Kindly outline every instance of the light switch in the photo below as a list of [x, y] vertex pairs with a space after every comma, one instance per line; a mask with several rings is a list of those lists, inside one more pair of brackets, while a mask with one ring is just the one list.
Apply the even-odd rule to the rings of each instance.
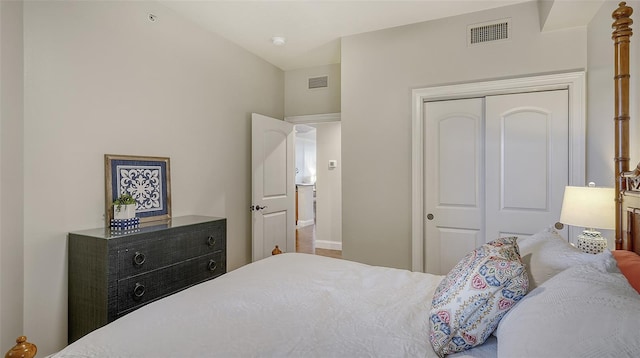
[[337, 166], [337, 160], [329, 160], [328, 168], [331, 169], [335, 169]]

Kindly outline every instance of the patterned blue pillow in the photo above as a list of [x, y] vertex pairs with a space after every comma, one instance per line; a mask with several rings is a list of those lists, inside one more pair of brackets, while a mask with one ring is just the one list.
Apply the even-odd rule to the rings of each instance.
[[429, 316], [430, 324], [430, 340], [434, 350], [440, 357], [472, 348], [483, 343], [495, 329], [503, 315], [528, 292], [528, 278], [525, 267], [521, 260], [515, 237], [497, 239], [484, 245], [465, 256], [446, 276], [435, 291]]

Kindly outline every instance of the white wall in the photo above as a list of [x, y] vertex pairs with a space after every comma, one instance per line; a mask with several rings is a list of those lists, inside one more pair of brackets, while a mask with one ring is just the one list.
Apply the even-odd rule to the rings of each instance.
[[22, 25], [23, 1], [0, 1], [0, 204], [0, 352], [4, 352], [14, 345], [17, 337], [23, 334], [23, 286], [24, 272], [23, 239], [23, 90], [23, 40]]
[[[197, 27], [156, 2], [26, 2], [24, 6], [25, 95], [24, 164], [25, 334], [37, 344], [42, 357], [66, 344], [67, 319], [66, 232], [102, 226], [104, 210], [104, 153], [170, 156], [173, 216], [196, 214], [227, 217], [228, 269], [234, 269], [249, 262], [251, 257], [250, 232], [250, 113], [255, 112], [282, 118], [284, 114], [284, 75], [282, 71], [233, 44]], [[152, 24], [147, 18], [150, 11], [158, 17]]]
[[[342, 249], [342, 184], [341, 179], [342, 175], [341, 140], [341, 122], [326, 122], [312, 125], [317, 129], [316, 135], [317, 163], [316, 206], [316, 247], [330, 249]], [[336, 160], [338, 166], [334, 169], [329, 169], [329, 160]]]
[[[340, 112], [340, 98], [341, 94], [340, 89], [341, 79], [340, 64], [334, 64], [330, 65], [287, 71], [285, 73], [285, 116], [292, 116], [316, 114], [335, 113]], [[308, 79], [320, 76], [328, 76], [328, 88], [308, 89]]]
[[[343, 257], [360, 262], [410, 269], [411, 263], [411, 89], [431, 86], [584, 69], [586, 65], [586, 27], [541, 33], [536, 1], [487, 11], [347, 37], [342, 40], [342, 112], [343, 222]], [[513, 37], [510, 41], [471, 47], [466, 47], [466, 30], [469, 25], [508, 17], [512, 19]]]

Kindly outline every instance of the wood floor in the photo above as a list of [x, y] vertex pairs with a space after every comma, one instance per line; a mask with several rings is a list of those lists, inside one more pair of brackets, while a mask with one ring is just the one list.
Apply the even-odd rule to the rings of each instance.
[[296, 252], [313, 254], [335, 258], [341, 259], [342, 255], [341, 251], [337, 250], [332, 250], [317, 248], [315, 248], [315, 225], [310, 225], [303, 227], [296, 230]]

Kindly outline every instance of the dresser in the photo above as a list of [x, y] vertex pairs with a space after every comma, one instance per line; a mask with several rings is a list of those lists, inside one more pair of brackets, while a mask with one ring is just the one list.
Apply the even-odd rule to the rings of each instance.
[[201, 216], [183, 216], [164, 221], [147, 223], [139, 228], [122, 233], [106, 228], [70, 232], [68, 236], [68, 338], [69, 344], [90, 332], [146, 304], [167, 296], [201, 282], [215, 278], [226, 272], [226, 219]]

